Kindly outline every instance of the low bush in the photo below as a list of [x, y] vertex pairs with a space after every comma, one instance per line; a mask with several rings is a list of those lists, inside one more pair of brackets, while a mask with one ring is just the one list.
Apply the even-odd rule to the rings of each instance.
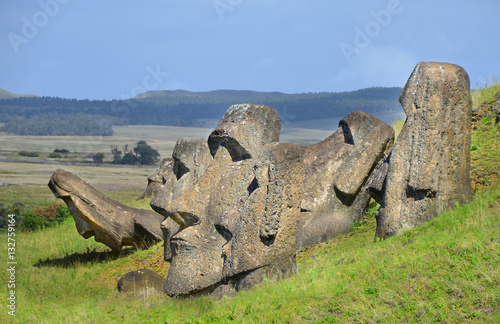
[[49, 154], [49, 158], [62, 158], [62, 154], [60, 153], [53, 152]]
[[18, 155], [22, 156], [31, 157], [38, 157], [39, 155], [39, 153], [34, 151], [25, 151], [23, 150], [18, 152]]
[[68, 207], [63, 203], [55, 203], [47, 207], [38, 209], [39, 208], [32, 209], [26, 208], [21, 204], [14, 204], [10, 206], [2, 205], [0, 209], [0, 227], [4, 227], [8, 216], [12, 214], [16, 215], [17, 222], [20, 230], [25, 231], [32, 231], [52, 227], [60, 223], [65, 219], [71, 216]]
[[52, 152], [56, 153], [67, 154], [71, 153], [70, 152], [70, 151], [66, 149], [56, 149]]

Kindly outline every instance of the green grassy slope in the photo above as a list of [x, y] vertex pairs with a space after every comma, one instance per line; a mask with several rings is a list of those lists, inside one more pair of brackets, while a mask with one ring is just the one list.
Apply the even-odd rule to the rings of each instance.
[[500, 84], [496, 84], [488, 88], [478, 91], [472, 93], [473, 103], [475, 114], [476, 123], [473, 127], [471, 151], [471, 178], [474, 190], [481, 190], [487, 187], [498, 185], [500, 168]]
[[4, 89], [0, 88], [0, 100], [3, 99], [10, 99], [22, 97], [37, 97], [34, 95], [21, 95], [10, 92]]
[[[266, 281], [231, 298], [216, 301], [208, 298], [182, 300], [156, 296], [134, 301], [118, 293], [115, 287], [119, 277], [129, 271], [147, 267], [163, 275], [168, 272], [168, 264], [161, 261], [162, 251], [160, 244], [146, 251], [126, 249], [118, 255], [92, 240], [85, 240], [77, 234], [72, 220], [68, 220], [58, 227], [33, 233], [17, 233], [16, 257], [18, 262], [16, 276], [17, 322], [66, 323], [70, 322], [99, 323], [233, 323], [284, 323], [288, 322], [343, 323], [396, 323], [403, 322], [430, 323], [434, 322], [455, 323], [471, 322], [500, 323], [500, 186], [487, 183], [477, 189], [472, 203], [460, 206], [401, 236], [374, 243], [375, 221], [375, 208], [371, 208], [364, 221], [356, 225], [352, 232], [298, 253], [298, 274], [278, 282]], [[484, 152], [473, 158], [473, 169], [486, 157], [493, 156], [491, 163], [500, 163], [493, 151], [500, 139], [492, 132], [497, 127], [486, 119], [481, 121], [473, 136], [473, 145], [482, 145], [475, 151]], [[0, 271], [0, 279], [4, 286], [0, 294], [0, 298], [5, 301], [7, 297], [8, 272]], [[0, 322], [13, 320], [7, 313], [6, 303], [0, 303]], [[1, 232], [0, 255], [7, 255], [7, 236]], [[138, 201], [133, 206], [147, 208], [147, 201]]]
[[0, 88], [0, 99], [7, 99], [16, 98], [16, 95], [6, 90]]
[[[119, 321], [124, 323], [149, 322], [183, 323], [232, 322], [325, 322], [463, 322], [467, 321], [492, 322], [499, 319], [500, 295], [500, 232], [500, 190], [496, 188], [476, 195], [472, 203], [460, 207], [400, 237], [393, 237], [378, 243], [373, 243], [375, 220], [371, 215], [351, 233], [304, 251], [298, 255], [298, 275], [276, 282], [265, 282], [247, 291], [240, 292], [235, 298], [216, 301], [206, 298], [189, 300], [169, 299], [160, 295], [137, 301], [129, 300], [116, 291], [116, 281], [127, 271], [147, 267], [163, 274], [167, 273], [167, 266], [161, 260], [162, 248], [158, 245], [146, 251], [125, 250], [120, 254], [110, 252], [92, 240], [84, 240], [76, 233], [72, 220], [56, 228], [17, 236], [17, 271], [16, 275], [17, 319], [23, 322], [96, 322], [103, 323]], [[6, 308], [2, 303], [0, 321], [9, 319]], [[4, 270], [0, 275], [2, 282], [7, 282], [7, 275]], [[5, 244], [1, 244], [0, 254], [7, 255]], [[7, 299], [5, 285], [1, 295], [2, 300]]]

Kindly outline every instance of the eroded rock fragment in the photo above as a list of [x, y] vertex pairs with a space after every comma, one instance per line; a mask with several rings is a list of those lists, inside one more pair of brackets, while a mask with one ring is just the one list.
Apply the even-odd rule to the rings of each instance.
[[164, 281], [164, 278], [150, 269], [141, 269], [130, 272], [126, 274], [118, 281], [117, 288], [120, 293], [124, 293], [133, 296], [141, 298], [163, 293], [162, 289]]

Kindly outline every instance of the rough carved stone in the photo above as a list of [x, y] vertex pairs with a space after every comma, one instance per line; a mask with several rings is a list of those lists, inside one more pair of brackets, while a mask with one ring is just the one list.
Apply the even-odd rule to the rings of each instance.
[[411, 75], [400, 97], [400, 101], [407, 115], [407, 119], [388, 160], [388, 167], [374, 176], [370, 189], [384, 192], [377, 218], [377, 229], [376, 236], [382, 238], [399, 234], [423, 223], [452, 207], [456, 202], [463, 203], [471, 197], [470, 171], [471, 115], [471, 99], [469, 93], [469, 78], [464, 69], [452, 64], [432, 62], [424, 62], [418, 64]]
[[231, 294], [240, 289], [258, 283], [264, 276], [279, 277], [295, 272], [295, 247], [297, 222], [300, 212], [300, 185], [303, 175], [302, 150], [291, 144], [278, 144], [280, 124], [276, 111], [269, 107], [244, 104], [231, 107], [211, 134], [207, 142], [213, 159], [201, 176], [186, 190], [165, 204], [154, 205], [161, 201], [151, 201], [154, 209], [180, 223], [181, 229], [171, 238], [172, 259], [168, 277], [163, 290], [169, 295]]
[[372, 173], [385, 159], [393, 146], [394, 140], [394, 132], [391, 127], [370, 115], [356, 110], [341, 120], [338, 129], [329, 137], [323, 141], [305, 148], [304, 158], [305, 174], [302, 189], [301, 218], [298, 231], [297, 244], [298, 248], [323, 242], [340, 234], [348, 232], [355, 221], [359, 221], [367, 207], [370, 197], [365, 188], [365, 184]]
[[157, 294], [163, 293], [163, 284], [165, 279], [161, 276], [153, 271], [148, 269], [141, 269], [139, 270], [133, 271], [126, 274], [118, 281], [117, 288], [120, 293], [124, 293], [132, 295], [139, 297], [145, 297]]
[[382, 163], [393, 145], [394, 135], [392, 128], [366, 113], [353, 112], [340, 121], [338, 130], [322, 142], [305, 147], [287, 143], [278, 143], [281, 125], [275, 110], [269, 107], [249, 104], [233, 105], [225, 114], [207, 140], [185, 138], [178, 140], [171, 158], [162, 161], [159, 169], [149, 178], [145, 196], [152, 196], [151, 205], [154, 210], [167, 218], [155, 214], [151, 219], [148, 212], [135, 210], [110, 200], [73, 175], [63, 171], [55, 172], [49, 185], [55, 194], [66, 201], [75, 218], [79, 232], [86, 237], [96, 234], [96, 239], [117, 250], [123, 245], [140, 243], [131, 239], [142, 223], [158, 237], [163, 233], [165, 241], [164, 258], [171, 261], [169, 274], [162, 289], [170, 296], [193, 296], [207, 294], [214, 296], [231, 295], [244, 288], [252, 286], [265, 278], [281, 278], [296, 272], [295, 252], [298, 248], [325, 241], [339, 234], [348, 232], [354, 221], [359, 220], [368, 205], [369, 196], [365, 188], [367, 180]]
[[161, 223], [161, 227], [164, 232], [164, 260], [170, 260], [172, 255], [170, 245], [170, 239], [172, 235], [176, 233], [183, 222], [179, 216], [171, 214], [164, 208], [174, 199], [181, 195], [192, 187], [198, 180], [212, 161], [212, 157], [207, 142], [200, 138], [182, 138], [177, 141], [171, 159], [163, 160], [159, 169], [150, 177], [147, 191], [151, 191], [154, 195], [150, 205], [158, 213], [168, 217]]
[[95, 236], [95, 240], [106, 245], [115, 251], [119, 251], [124, 246], [136, 246], [144, 248], [162, 240], [163, 236], [160, 227], [163, 217], [151, 211], [137, 209], [126, 206], [107, 197], [73, 174], [63, 170], [56, 170], [52, 176], [48, 185], [56, 197], [61, 198], [67, 205], [75, 221], [78, 233], [85, 238]]
[[[210, 135], [207, 143], [213, 159], [203, 158], [206, 163], [196, 179], [186, 182], [181, 193], [175, 195], [177, 184], [172, 180], [173, 187], [163, 186], [164, 193], [156, 193], [151, 205], [155, 210], [179, 223], [181, 229], [171, 238], [172, 260], [164, 291], [170, 295], [190, 296], [205, 294], [215, 295], [232, 294], [241, 289], [259, 283], [264, 277], [279, 278], [296, 272], [295, 252], [297, 245], [304, 246], [324, 241], [338, 234], [347, 232], [366, 208], [369, 198], [364, 186], [369, 176], [386, 157], [392, 146], [394, 137], [392, 128], [369, 115], [361, 112], [354, 112], [343, 119], [337, 131], [323, 142], [307, 147], [279, 142], [280, 123], [275, 111], [269, 107], [245, 104], [231, 107]], [[189, 151], [187, 142], [179, 142], [174, 151]], [[163, 172], [162, 179], [171, 179], [173, 167], [168, 167]], [[205, 146], [200, 140], [196, 146]], [[186, 173], [177, 180], [182, 180]]]

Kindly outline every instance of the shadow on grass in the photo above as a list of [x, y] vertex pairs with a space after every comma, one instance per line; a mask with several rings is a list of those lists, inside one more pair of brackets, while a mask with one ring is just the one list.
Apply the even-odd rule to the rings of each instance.
[[138, 250], [135, 248], [129, 248], [123, 250], [119, 252], [109, 251], [99, 251], [87, 249], [87, 251], [85, 252], [69, 254], [61, 258], [49, 259], [43, 260], [39, 259], [39, 261], [32, 266], [34, 266], [39, 268], [44, 267], [57, 267], [68, 268], [73, 267], [77, 264], [94, 263], [98, 263], [108, 261], [112, 261], [121, 258], [125, 257], [133, 253]]

